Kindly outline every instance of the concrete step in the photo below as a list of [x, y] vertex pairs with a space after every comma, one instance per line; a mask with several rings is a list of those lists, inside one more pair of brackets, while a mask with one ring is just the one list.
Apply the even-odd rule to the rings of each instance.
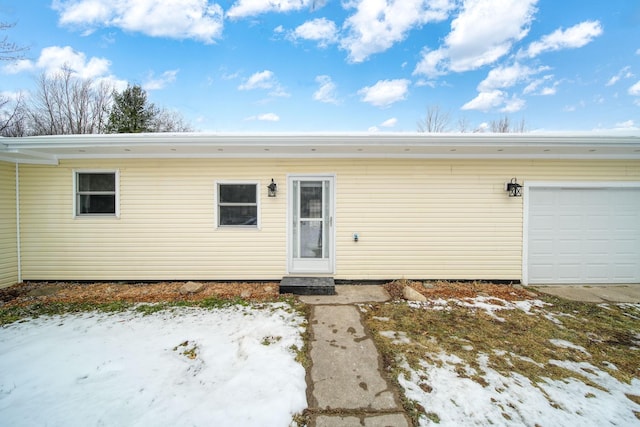
[[335, 283], [333, 277], [299, 277], [289, 276], [283, 278], [280, 283], [280, 293], [289, 293], [299, 295], [335, 295]]

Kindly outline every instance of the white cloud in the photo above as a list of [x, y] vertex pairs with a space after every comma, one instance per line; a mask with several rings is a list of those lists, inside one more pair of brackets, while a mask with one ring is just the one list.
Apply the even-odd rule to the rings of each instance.
[[277, 114], [273, 113], [265, 113], [255, 116], [251, 116], [246, 118], [245, 120], [248, 121], [267, 121], [276, 122], [280, 120], [280, 118]]
[[4, 91], [0, 92], [0, 99], [14, 102], [20, 99], [26, 98], [25, 97], [25, 96], [29, 95], [19, 91], [17, 92]]
[[554, 86], [548, 87], [543, 88], [540, 92], [540, 95], [547, 96], [551, 95], [555, 95], [557, 92], [557, 84], [554, 84]]
[[609, 81], [604, 85], [606, 86], [611, 86], [618, 82], [620, 80], [620, 76], [618, 75], [614, 76], [612, 76]]
[[56, 46], [52, 46], [43, 49], [36, 64], [38, 68], [44, 69], [47, 74], [53, 74], [58, 72], [65, 67], [70, 69], [79, 76], [83, 78], [93, 78], [106, 74], [112, 62], [104, 58], [91, 57], [88, 61], [84, 53], [75, 51], [69, 46], [62, 47]]
[[495, 62], [509, 52], [514, 42], [518, 41], [527, 35], [536, 10], [535, 5], [538, 0], [465, 0], [461, 13], [451, 22], [451, 31], [445, 38], [444, 45], [435, 50], [423, 50], [423, 57], [414, 70], [414, 74], [424, 74], [428, 76], [435, 76], [445, 74], [451, 71], [460, 72], [476, 69]]
[[196, 39], [210, 44], [221, 35], [223, 27], [223, 9], [217, 4], [202, 0], [138, 0], [134, 1], [126, 0], [54, 0], [52, 6], [60, 15], [60, 24], [70, 26], [76, 26], [87, 29], [89, 32], [98, 27], [116, 27], [128, 31], [140, 32], [154, 37], [166, 37], [178, 39]]
[[36, 61], [26, 60], [18, 61], [18, 65], [13, 67], [9, 66], [5, 67], [4, 71], [9, 73], [28, 72], [42, 72], [47, 76], [51, 77], [61, 72], [65, 69], [70, 70], [73, 77], [77, 77], [83, 79], [91, 79], [95, 84], [99, 85], [104, 83], [110, 85], [116, 90], [122, 90], [127, 87], [128, 82], [117, 78], [110, 73], [111, 62], [105, 58], [92, 57], [88, 59], [84, 53], [73, 50], [70, 46], [51, 46], [41, 50], [40, 55]]
[[275, 122], [280, 120], [280, 117], [274, 113], [266, 113], [257, 116], [257, 120], [264, 121], [273, 121]]
[[416, 81], [415, 86], [419, 87], [423, 87], [427, 86], [428, 87], [434, 88], [436, 87], [436, 83], [432, 80], [420, 79]]
[[615, 124], [615, 127], [619, 129], [635, 129], [635, 125], [634, 120], [626, 120], [628, 121], [620, 122]]
[[477, 110], [485, 112], [496, 109], [502, 112], [509, 113], [520, 111], [526, 104], [524, 100], [513, 95], [509, 98], [507, 93], [501, 90], [496, 89], [494, 90], [481, 92], [472, 100], [464, 104], [461, 108], [463, 110]]
[[408, 92], [410, 81], [406, 79], [397, 79], [395, 80], [383, 80], [379, 81], [374, 85], [369, 87], [365, 87], [359, 90], [358, 94], [362, 96], [362, 101], [378, 107], [386, 107], [394, 103], [405, 99]]
[[337, 88], [335, 84], [329, 76], [325, 75], [318, 75], [315, 80], [320, 86], [317, 91], [313, 95], [313, 99], [320, 102], [338, 104], [339, 102], [337, 98]]
[[290, 95], [280, 84], [272, 71], [268, 70], [265, 70], [260, 72], [256, 72], [243, 83], [238, 86], [238, 89], [243, 91], [260, 89], [265, 90], [269, 90], [269, 95], [273, 97], [289, 97]]
[[93, 79], [105, 75], [109, 70], [111, 63], [108, 59], [102, 58], [92, 57], [88, 60], [84, 53], [76, 51], [69, 46], [51, 46], [42, 49], [39, 57], [36, 61], [26, 60], [20, 60], [13, 64], [3, 67], [5, 72], [11, 74], [27, 71], [43, 70], [46, 75], [53, 75], [61, 71], [65, 68], [69, 69], [78, 77], [89, 79]]
[[243, 83], [237, 88], [240, 90], [266, 89], [270, 89], [274, 87], [278, 84], [273, 72], [269, 70], [265, 70], [260, 72], [255, 73], [251, 76]]
[[311, 8], [317, 3], [313, 0], [271, 0], [267, 1], [263, 0], [237, 0], [227, 12], [226, 16], [232, 19], [242, 18], [261, 14], [269, 12], [289, 12], [299, 10], [306, 8]]
[[142, 86], [146, 91], [153, 90], [157, 90], [162, 89], [168, 84], [174, 82], [179, 71], [180, 70], [170, 70], [165, 72], [159, 77], [155, 78], [152, 72], [148, 79]]
[[449, 13], [455, 6], [455, 0], [352, 0], [344, 3], [345, 8], [352, 8], [357, 11], [345, 21], [343, 28], [347, 31], [347, 35], [341, 42], [342, 48], [348, 51], [348, 57], [351, 62], [362, 62], [372, 55], [387, 50], [396, 43], [403, 40], [411, 29], [418, 27], [428, 22], [441, 21], [447, 18]]
[[611, 77], [609, 81], [606, 84], [606, 86], [611, 86], [613, 85], [623, 78], [630, 78], [634, 77], [634, 75], [631, 71], [631, 67], [629, 66], [625, 66], [615, 75]]
[[640, 96], [640, 81], [639, 81], [633, 85], [628, 89], [628, 93], [631, 95], [638, 96]]
[[559, 29], [550, 34], [543, 36], [541, 40], [531, 43], [525, 53], [529, 57], [535, 57], [544, 52], [583, 47], [584, 46], [603, 33], [603, 29], [599, 21], [586, 21], [564, 30]]
[[507, 113], [511, 113], [519, 111], [525, 106], [525, 101], [515, 96], [512, 96], [512, 98], [505, 100], [505, 104], [503, 108], [500, 109], [501, 112]]
[[448, 60], [448, 54], [447, 49], [441, 47], [440, 49], [434, 50], [423, 49], [422, 54], [422, 58], [416, 67], [413, 73], [414, 75], [418, 74], [425, 75], [431, 78], [446, 74], [448, 72], [443, 64]]
[[337, 32], [337, 28], [334, 22], [324, 18], [321, 18], [306, 22], [298, 27], [293, 31], [292, 36], [295, 39], [301, 38], [307, 40], [316, 41], [320, 47], [325, 47], [332, 43], [336, 42]]
[[500, 90], [495, 90], [488, 92], [482, 92], [478, 94], [475, 98], [465, 104], [460, 108], [463, 110], [474, 110], [487, 111], [497, 107], [503, 104], [505, 99], [505, 93]]
[[523, 90], [523, 94], [525, 94], [534, 93], [538, 88], [538, 87], [549, 80], [553, 79], [553, 75], [546, 75], [541, 78], [537, 79], [534, 80], [527, 85]]
[[7, 65], [3, 67], [3, 72], [7, 74], [18, 74], [25, 71], [30, 71], [35, 68], [35, 64], [31, 60], [23, 59], [12, 62]]
[[489, 72], [487, 76], [478, 86], [478, 90], [482, 92], [511, 87], [520, 82], [528, 80], [531, 76], [547, 69], [548, 68], [542, 67], [535, 69], [516, 63], [510, 66], [500, 66], [493, 69]]
[[451, 23], [452, 31], [446, 38], [451, 60], [451, 70], [456, 71], [465, 71], [475, 69], [494, 62], [508, 52], [514, 42], [520, 40], [528, 34], [529, 26], [536, 10], [534, 6], [538, 0], [470, 0], [465, 2], [464, 11]]
[[397, 122], [398, 122], [397, 118], [393, 117], [381, 123], [380, 126], [385, 127], [392, 127], [396, 126]]

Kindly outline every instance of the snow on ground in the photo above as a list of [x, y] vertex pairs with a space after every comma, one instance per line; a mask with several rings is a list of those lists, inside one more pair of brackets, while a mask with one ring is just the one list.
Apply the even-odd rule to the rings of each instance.
[[[550, 360], [549, 364], [575, 371], [600, 387], [596, 388], [576, 379], [554, 380], [548, 377], [535, 384], [529, 379], [517, 373], [505, 376], [488, 366], [488, 355], [479, 354], [478, 364], [482, 372], [478, 372], [455, 355], [443, 354], [430, 356], [443, 362], [440, 367], [422, 360], [420, 369], [414, 370], [406, 364], [407, 377], [400, 375], [398, 379], [408, 399], [415, 401], [425, 408], [427, 416], [420, 419], [420, 426], [456, 427], [461, 426], [542, 426], [573, 427], [578, 425], [588, 427], [598, 427], [606, 425], [627, 426], [640, 426], [640, 421], [633, 412], [640, 413], [640, 406], [625, 395], [640, 396], [640, 380], [635, 379], [629, 384], [621, 382], [595, 366], [582, 362]], [[528, 314], [542, 315], [555, 322], [559, 322], [556, 316], [539, 310], [548, 304], [539, 300], [511, 301], [480, 296], [475, 298], [455, 299], [408, 303], [411, 307], [434, 310], [447, 310], [450, 303], [483, 311], [498, 321], [506, 321], [496, 313], [504, 310], [521, 310]], [[380, 334], [396, 343], [407, 343], [397, 331], [385, 331]], [[553, 345], [585, 352], [584, 348], [563, 340], [551, 340]], [[486, 381], [486, 387], [470, 378], [476, 374]], [[530, 359], [509, 353], [509, 357], [517, 357], [521, 360], [536, 363]], [[498, 356], [508, 352], [494, 351]], [[466, 373], [462, 378], [460, 372]]]
[[132, 311], [113, 314], [88, 313], [40, 318], [0, 328], [0, 424], [8, 426], [261, 426], [289, 426], [293, 415], [307, 408], [305, 369], [296, 362], [292, 345], [301, 348], [302, 317], [289, 311], [285, 304], [273, 304], [260, 309], [239, 306], [213, 310], [186, 308], [162, 311], [146, 316]]
[[[636, 379], [630, 384], [621, 383], [606, 373], [589, 364], [554, 361], [554, 363], [579, 372], [584, 375], [586, 369], [593, 372], [590, 379], [608, 391], [595, 388], [573, 378], [561, 381], [548, 378], [536, 385], [527, 378], [515, 373], [505, 376], [488, 367], [486, 354], [479, 357], [479, 365], [484, 372], [482, 376], [487, 383], [485, 387], [470, 378], [461, 378], [456, 368], [461, 360], [452, 360], [451, 356], [441, 355], [443, 362], [441, 368], [424, 362], [418, 373], [406, 366], [410, 378], [400, 375], [399, 380], [408, 398], [417, 401], [429, 412], [437, 414], [439, 420], [437, 424], [428, 418], [421, 418], [420, 425], [455, 426], [566, 426], [589, 426], [598, 427], [606, 425], [635, 426], [640, 424], [632, 411], [640, 411], [640, 406], [626, 397], [625, 393], [637, 395], [640, 391], [640, 381]], [[428, 383], [427, 391], [420, 387], [421, 383]], [[466, 367], [469, 375], [475, 374], [472, 368]]]

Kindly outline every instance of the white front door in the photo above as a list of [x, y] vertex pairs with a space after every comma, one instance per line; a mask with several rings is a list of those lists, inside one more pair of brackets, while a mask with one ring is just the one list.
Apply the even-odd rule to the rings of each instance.
[[288, 182], [289, 206], [288, 229], [289, 243], [289, 273], [302, 274], [333, 274], [334, 267], [334, 176], [307, 176], [299, 175], [290, 177]]

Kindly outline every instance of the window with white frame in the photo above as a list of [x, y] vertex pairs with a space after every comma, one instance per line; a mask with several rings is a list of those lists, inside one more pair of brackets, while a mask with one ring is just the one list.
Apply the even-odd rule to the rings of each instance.
[[217, 183], [217, 207], [218, 227], [224, 227], [228, 226], [258, 228], [258, 183]]
[[117, 216], [118, 208], [118, 202], [117, 198], [118, 194], [117, 187], [118, 180], [117, 171], [75, 171], [75, 216]]

